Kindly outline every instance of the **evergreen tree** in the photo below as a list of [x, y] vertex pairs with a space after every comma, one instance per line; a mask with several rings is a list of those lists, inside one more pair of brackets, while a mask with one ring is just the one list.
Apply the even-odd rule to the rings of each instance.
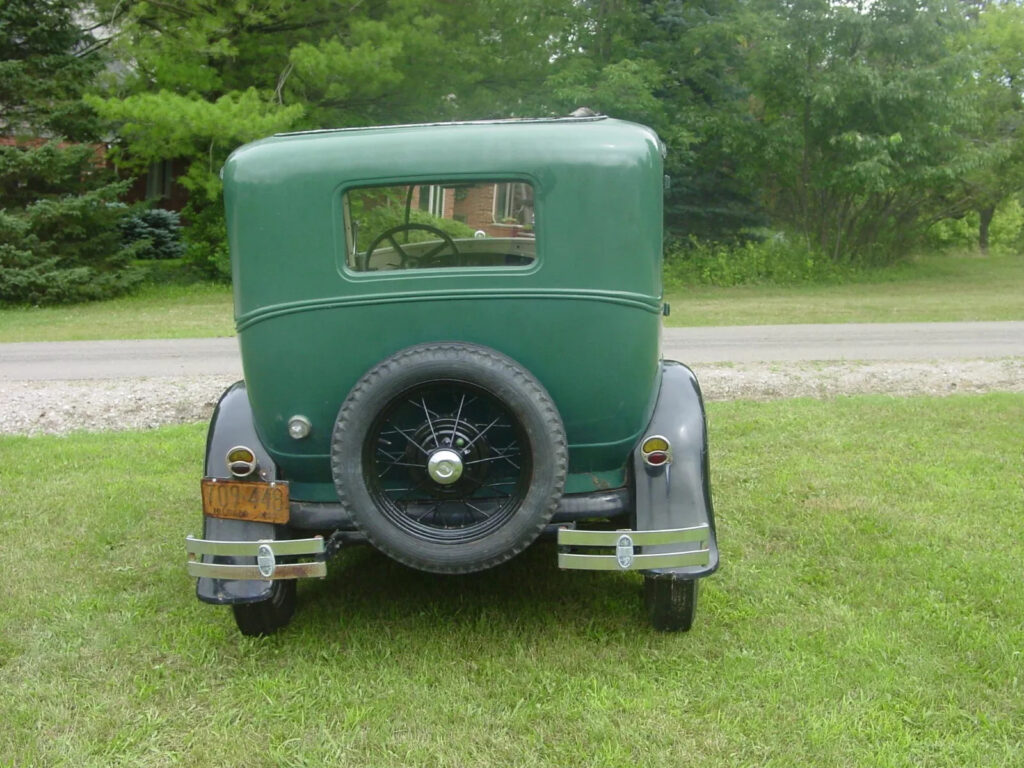
[[117, 126], [122, 142], [118, 158], [126, 166], [141, 169], [154, 161], [173, 158], [185, 161], [188, 170], [177, 180], [190, 192], [185, 214], [190, 261], [214, 274], [228, 274], [219, 170], [229, 153], [243, 143], [285, 130], [532, 114], [543, 101], [542, 84], [552, 55], [548, 46], [573, 0], [494, 0], [442, 4], [432, 0], [399, 0], [387, 3], [353, 3], [336, 0], [250, 0], [217, 4], [188, 0], [172, 3], [97, 1], [115, 32], [113, 46], [132, 67], [89, 103]]
[[115, 182], [102, 164], [102, 145], [72, 141], [94, 142], [98, 133], [97, 117], [82, 103], [81, 93], [100, 65], [90, 39], [74, 23], [75, 8], [69, 4], [42, 0], [6, 0], [0, 7], [0, 170], [0, 303], [53, 303], [105, 297], [124, 290], [138, 279], [127, 266], [131, 253], [122, 247], [117, 223], [127, 209], [116, 201], [126, 188], [128, 182]]
[[652, 125], [667, 146], [666, 171], [672, 181], [665, 200], [666, 227], [673, 235], [730, 240], [766, 223], [756, 184], [741, 169], [743, 151], [749, 147], [749, 89], [738, 77], [751, 39], [758, 34], [759, 19], [739, 0], [644, 0], [637, 2], [595, 0], [575, 3], [575, 21], [552, 64], [548, 85], [562, 114], [581, 104], [603, 113]]

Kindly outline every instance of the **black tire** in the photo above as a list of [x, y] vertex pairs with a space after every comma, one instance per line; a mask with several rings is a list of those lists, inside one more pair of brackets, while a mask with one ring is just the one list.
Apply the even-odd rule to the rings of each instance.
[[284, 627], [290, 622], [296, 610], [297, 601], [296, 580], [281, 580], [272, 582], [271, 598], [263, 601], [252, 603], [236, 604], [231, 607], [239, 631], [245, 636], [263, 636], [272, 634]]
[[649, 621], [654, 628], [659, 631], [682, 632], [690, 630], [695, 618], [698, 599], [698, 580], [685, 580], [671, 574], [644, 574], [644, 602]]
[[[568, 461], [565, 431], [556, 407], [541, 383], [519, 364], [492, 349], [463, 343], [437, 343], [417, 346], [398, 352], [374, 367], [355, 385], [340, 408], [331, 441], [332, 473], [340, 502], [373, 546], [394, 559], [413, 568], [438, 573], [467, 573], [490, 568], [512, 558], [534, 541], [551, 519], [563, 491]], [[448, 465], [437, 465], [446, 456]]]

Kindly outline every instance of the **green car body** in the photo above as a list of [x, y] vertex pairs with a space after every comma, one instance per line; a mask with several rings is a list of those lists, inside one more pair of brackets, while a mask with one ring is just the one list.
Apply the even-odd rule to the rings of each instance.
[[[599, 116], [331, 130], [275, 136], [238, 149], [223, 170], [235, 313], [246, 381], [217, 410], [208, 447], [207, 476], [225, 478], [223, 446], [250, 446], [263, 472], [253, 481], [287, 484], [292, 515], [288, 526], [206, 516], [205, 540], [256, 542], [293, 538], [299, 528], [322, 532], [328, 553], [310, 552], [315, 563], [330, 555], [330, 542], [355, 539], [363, 525], [345, 538], [344, 511], [332, 517], [333, 506], [353, 507], [332, 457], [338, 449], [340, 411], [377, 365], [431, 345], [465, 345], [469, 357], [493, 351], [533, 377], [556, 408], [568, 458], [563, 475], [555, 479], [557, 495], [600, 517], [600, 505], [582, 502], [613, 491], [635, 508], [637, 472], [669, 475], [688, 461], [689, 505], [703, 508], [677, 520], [668, 512], [666, 528], [704, 527], [704, 537], [685, 547], [706, 553], [684, 569], [642, 569], [671, 583], [670, 589], [687, 588], [717, 565], [702, 405], [690, 371], [669, 371], [683, 383], [688, 434], [673, 440], [664, 468], [641, 462], [639, 444], [651, 431], [667, 369], [661, 358], [663, 144], [647, 127]], [[255, 558], [219, 556], [210, 548], [192, 547], [201, 598], [252, 612], [273, 604], [276, 579], [228, 579], [201, 564], [238, 566]], [[579, 514], [563, 527], [562, 555], [588, 543], [572, 539]], [[659, 549], [639, 542], [622, 557]], [[619, 510], [640, 532], [636, 509]], [[532, 444], [531, 425], [523, 420], [522, 444]], [[480, 462], [502, 456], [493, 445]], [[483, 384], [501, 402], [501, 392]]]

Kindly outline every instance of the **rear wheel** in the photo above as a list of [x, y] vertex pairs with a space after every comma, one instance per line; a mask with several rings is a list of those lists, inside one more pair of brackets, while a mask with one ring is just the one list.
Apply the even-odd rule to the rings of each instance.
[[695, 618], [698, 599], [698, 580], [682, 579], [672, 574], [661, 574], [649, 573], [644, 575], [644, 602], [649, 621], [654, 628], [661, 631], [689, 631]]
[[231, 607], [238, 628], [242, 634], [249, 636], [263, 636], [272, 634], [287, 625], [293, 617], [297, 603], [297, 586], [295, 580], [282, 580], [272, 582], [271, 597], [261, 602], [236, 604]]
[[421, 570], [445, 573], [471, 572], [494, 566], [514, 556], [535, 539], [553, 515], [563, 488], [567, 464], [567, 450], [563, 426], [550, 396], [533, 376], [514, 361], [493, 350], [472, 344], [427, 344], [399, 352], [372, 369], [357, 384], [341, 407], [332, 439], [332, 469], [339, 499], [371, 543], [394, 559]]

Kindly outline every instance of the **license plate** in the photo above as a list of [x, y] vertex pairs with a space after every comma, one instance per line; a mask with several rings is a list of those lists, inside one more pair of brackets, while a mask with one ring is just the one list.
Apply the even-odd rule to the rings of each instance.
[[204, 478], [201, 483], [203, 510], [204, 514], [213, 517], [279, 524], [286, 524], [289, 520], [289, 491], [287, 482], [255, 482], [235, 481], [216, 478]]

